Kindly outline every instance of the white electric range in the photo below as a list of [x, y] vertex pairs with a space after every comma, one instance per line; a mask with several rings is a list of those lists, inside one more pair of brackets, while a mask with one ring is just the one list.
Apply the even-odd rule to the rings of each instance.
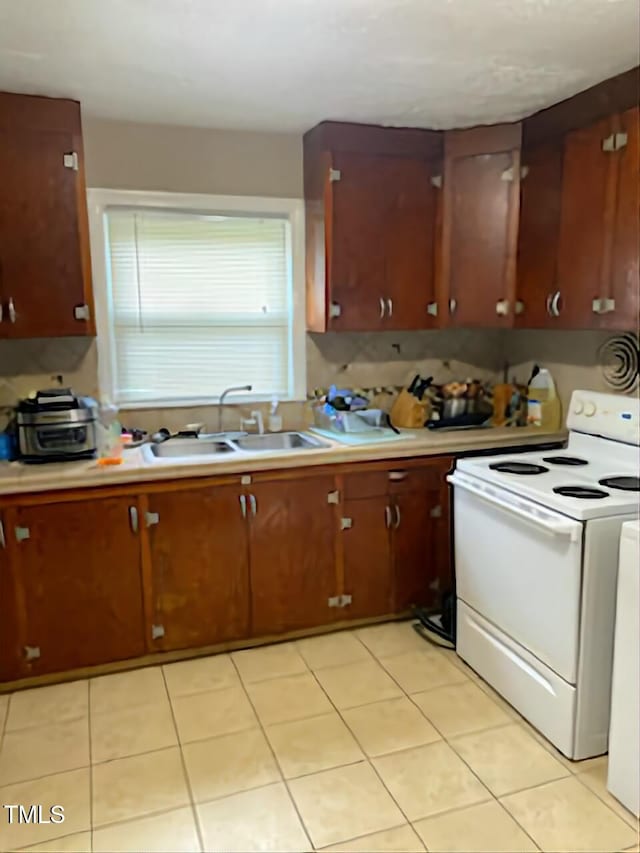
[[621, 523], [639, 516], [640, 480], [640, 403], [637, 398], [577, 391], [573, 394], [567, 422], [570, 431], [567, 449], [460, 460], [449, 480], [454, 488], [454, 529], [457, 606], [457, 653], [569, 758], [579, 759], [601, 754], [607, 750], [618, 547]]

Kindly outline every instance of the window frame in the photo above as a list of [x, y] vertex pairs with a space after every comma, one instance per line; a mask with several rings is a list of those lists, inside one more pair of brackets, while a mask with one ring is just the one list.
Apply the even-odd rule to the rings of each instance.
[[[189, 407], [211, 405], [219, 400], [218, 394], [209, 396], [117, 402], [114, 362], [115, 356], [114, 327], [108, 268], [108, 247], [106, 237], [106, 214], [110, 207], [133, 207], [214, 215], [280, 216], [287, 219], [290, 227], [291, 265], [290, 297], [291, 309], [289, 383], [290, 393], [278, 398], [284, 402], [300, 402], [306, 400], [305, 238], [304, 203], [302, 199], [293, 198], [238, 196], [90, 188], [87, 191], [98, 358], [98, 385], [101, 398], [115, 402], [122, 410]], [[270, 401], [273, 395], [248, 393], [233, 395], [233, 403], [254, 403]]]

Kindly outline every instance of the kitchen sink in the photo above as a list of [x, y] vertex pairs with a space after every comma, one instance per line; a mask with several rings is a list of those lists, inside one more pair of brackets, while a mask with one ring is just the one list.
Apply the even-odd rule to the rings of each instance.
[[178, 458], [229, 454], [233, 454], [236, 450], [231, 444], [225, 441], [210, 441], [192, 438], [185, 439], [173, 439], [160, 443], [150, 445], [150, 453], [157, 458]]
[[299, 432], [285, 432], [262, 435], [252, 435], [237, 439], [233, 443], [243, 451], [252, 452], [264, 452], [300, 450], [312, 450], [330, 446], [328, 443], [309, 435]]
[[330, 444], [320, 439], [302, 432], [286, 432], [261, 435], [248, 435], [244, 433], [238, 433], [224, 437], [220, 434], [204, 437], [172, 438], [162, 442], [143, 445], [143, 453], [148, 462], [164, 460], [195, 460], [199, 458], [206, 462], [213, 456], [222, 458], [244, 453], [303, 451], [329, 447]]

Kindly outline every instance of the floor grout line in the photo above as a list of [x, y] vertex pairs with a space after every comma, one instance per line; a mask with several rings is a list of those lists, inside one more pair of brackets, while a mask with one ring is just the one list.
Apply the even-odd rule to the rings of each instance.
[[[365, 757], [366, 761], [382, 785], [384, 789], [389, 795], [391, 799], [405, 819], [406, 823], [410, 824], [408, 817], [381, 777], [356, 734], [342, 715], [340, 711], [326, 691], [324, 691], [329, 701], [340, 718], [349, 731]], [[320, 688], [324, 689], [314, 673], [314, 677]], [[347, 711], [352, 709], [343, 709]]]
[[[205, 850], [203, 836], [197, 811], [197, 806], [186, 766], [183, 747], [191, 743], [198, 743], [258, 729], [262, 732], [284, 785], [305, 833], [314, 848], [308, 830], [291, 792], [289, 781], [364, 763], [370, 766], [407, 822], [401, 826], [410, 825], [414, 833], [413, 824], [422, 818], [410, 821], [376, 769], [372, 760], [409, 751], [440, 742], [447, 744], [466, 766], [473, 775], [487, 791], [489, 799], [482, 802], [496, 801], [505, 812], [513, 819], [516, 824], [537, 846], [537, 842], [509, 811], [501, 801], [502, 798], [543, 787], [568, 778], [576, 778], [586, 790], [594, 796], [616, 817], [631, 829], [636, 829], [630, 821], [619, 815], [611, 805], [596, 791], [590, 788], [580, 777], [581, 773], [587, 772], [588, 768], [582, 771], [567, 765], [556, 756], [553, 745], [535, 736], [541, 734], [536, 732], [528, 721], [518, 714], [507, 722], [468, 732], [445, 735], [414, 700], [413, 696], [441, 688], [460, 686], [461, 684], [472, 683], [480, 689], [490, 701], [500, 707], [486, 687], [491, 688], [477, 674], [473, 677], [461, 668], [457, 667], [466, 680], [462, 682], [455, 682], [417, 691], [413, 694], [407, 692], [384, 666], [383, 662], [355, 634], [356, 629], [347, 629], [336, 633], [351, 634], [366, 650], [370, 657], [350, 662], [354, 664], [369, 663], [371, 659], [378, 664], [398, 687], [401, 695], [384, 699], [378, 699], [341, 710], [337, 707], [320, 682], [316, 671], [348, 665], [343, 663], [311, 669], [296, 645], [297, 641], [291, 641], [308, 669], [303, 672], [290, 674], [295, 675], [310, 674], [328, 700], [333, 710], [298, 718], [265, 725], [259, 715], [248, 691], [248, 685], [259, 684], [288, 677], [285, 673], [268, 678], [245, 683], [230, 652], [222, 652], [221, 655], [228, 655], [238, 678], [238, 685], [228, 685], [241, 687], [256, 716], [256, 725], [248, 729], [243, 729], [237, 732], [228, 732], [183, 743], [180, 738], [172, 700], [194, 695], [213, 694], [225, 687], [220, 687], [176, 696], [172, 696], [169, 690], [162, 663], [152, 665], [160, 668], [166, 697], [169, 703], [183, 771], [189, 797], [189, 804], [194, 818], [196, 831], [201, 850]], [[511, 725], [517, 725], [567, 771], [567, 775], [562, 777], [505, 793], [498, 796], [494, 795], [474, 770], [456, 750], [452, 742], [465, 737], [481, 734], [501, 728], [506, 728]], [[287, 779], [267, 735], [267, 728], [316, 718], [328, 715], [334, 711], [347, 728], [363, 753], [363, 759], [342, 764]], [[407, 698], [439, 735], [441, 740], [425, 744], [421, 744], [385, 753], [379, 756], [369, 757], [355, 733], [343, 715], [343, 712], [348, 712], [357, 708], [363, 708], [386, 701], [393, 701], [402, 697]], [[82, 679], [87, 685], [87, 720], [89, 743], [89, 793], [90, 837], [93, 850], [94, 819], [93, 768], [106, 764], [132, 757], [136, 757], [175, 748], [176, 745], [165, 746], [140, 753], [135, 753], [94, 763], [93, 756], [91, 718], [91, 678]], [[98, 828], [128, 823], [143, 818], [172, 812], [184, 808], [184, 804], [148, 813], [102, 825]], [[0, 735], [0, 752], [4, 744], [12, 700], [14, 694], [10, 692]], [[85, 765], [77, 768], [69, 768], [18, 782], [6, 783], [11, 785], [40, 780], [63, 773], [74, 772], [81, 769], [86, 769]], [[428, 815], [426, 819], [471, 808], [482, 803], [476, 803], [450, 809]], [[39, 728], [48, 728], [49, 724], [43, 726], [30, 726], [17, 730], [21, 732]], [[213, 802], [243, 791], [223, 795], [202, 802]], [[128, 710], [135, 707], [141, 707], [154, 703], [144, 702], [124, 707]], [[382, 655], [387, 659], [400, 656], [409, 652], [399, 652], [394, 655]], [[275, 784], [271, 783], [246, 790], [256, 790]], [[367, 837], [370, 833], [355, 837], [349, 841]], [[439, 650], [433, 649], [434, 654], [440, 654]], [[96, 712], [106, 714], [112, 711]], [[60, 840], [69, 836], [59, 836]], [[452, 660], [450, 665], [455, 666]], [[78, 716], [75, 720], [82, 719]], [[387, 830], [375, 830], [381, 832]]]
[[93, 762], [92, 734], [91, 721], [90, 687], [91, 683], [87, 678], [86, 690], [87, 708], [87, 718], [89, 745], [89, 823], [90, 843], [91, 851], [93, 851], [94, 841], [94, 823], [93, 819], [94, 815], [94, 796], [93, 785], [94, 781]]
[[201, 829], [193, 791], [187, 768], [178, 726], [174, 711], [173, 705], [167, 683], [164, 668], [160, 666], [161, 675], [169, 703], [170, 710], [179, 751], [182, 770], [189, 797], [189, 803], [194, 823], [199, 846], [201, 851], [205, 851], [204, 838]]
[[[631, 812], [629, 812], [629, 816], [630, 820], [617, 813], [615, 809], [596, 791], [589, 787], [580, 777], [583, 774], [575, 773], [571, 776], [581, 783], [581, 785], [594, 795], [614, 814], [631, 828], [637, 831], [640, 829], [640, 818], [635, 819]], [[631, 825], [631, 820], [635, 820], [635, 826]]]
[[268, 737], [259, 715], [245, 684], [242, 680], [240, 673], [234, 660], [232, 658], [232, 662], [236, 669], [240, 678], [245, 695], [252, 708], [254, 714], [258, 722], [260, 729], [280, 775], [281, 780], [285, 787], [290, 801], [297, 815], [299, 821], [304, 833], [307, 838], [312, 849], [316, 849], [308, 829], [296, 802], [284, 773], [283, 769]]

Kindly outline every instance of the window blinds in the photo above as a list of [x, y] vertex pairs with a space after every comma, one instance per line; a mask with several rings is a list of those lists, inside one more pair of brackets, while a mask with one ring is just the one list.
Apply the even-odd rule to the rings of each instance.
[[226, 386], [252, 384], [254, 395], [289, 394], [292, 382], [290, 233], [288, 219], [251, 216], [219, 216], [134, 209], [109, 209], [106, 215], [113, 345], [112, 366], [117, 403], [204, 399], [218, 396]]

